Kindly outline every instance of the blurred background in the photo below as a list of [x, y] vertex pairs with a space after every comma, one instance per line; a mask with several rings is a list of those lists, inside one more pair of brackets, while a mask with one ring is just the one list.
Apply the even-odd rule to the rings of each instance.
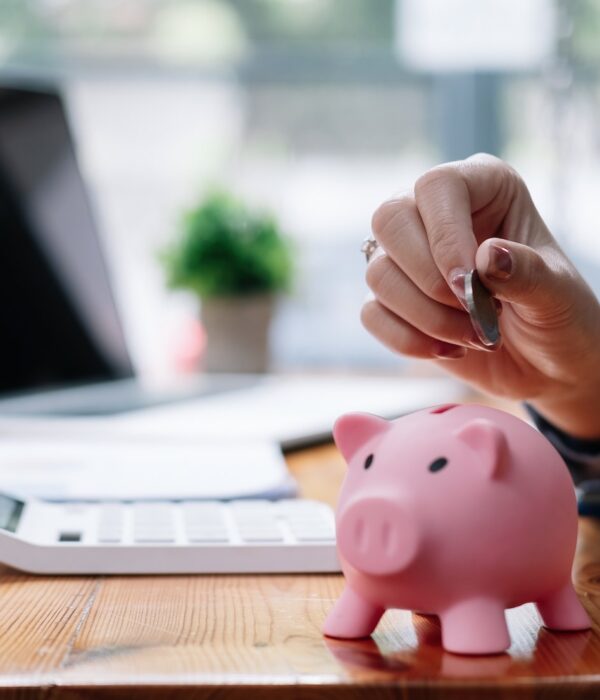
[[524, 176], [546, 221], [597, 290], [600, 280], [600, 0], [0, 0], [0, 77], [5, 84], [59, 84], [64, 91], [81, 167], [91, 192], [126, 333], [136, 367], [145, 376], [158, 376], [191, 366], [186, 358], [202, 351], [197, 299], [187, 292], [167, 290], [159, 253], [181, 227], [183, 213], [196, 205], [215, 183], [256, 206], [270, 209], [293, 242], [296, 272], [291, 292], [282, 298], [272, 329], [273, 366], [277, 370], [398, 368], [404, 361], [379, 346], [360, 326], [359, 311], [366, 292], [361, 241], [369, 234], [371, 213], [382, 200], [409, 186], [427, 167], [484, 150], [508, 159]]

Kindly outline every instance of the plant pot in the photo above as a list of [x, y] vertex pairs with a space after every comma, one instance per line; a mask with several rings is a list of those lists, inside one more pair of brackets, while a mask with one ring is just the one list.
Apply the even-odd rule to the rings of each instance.
[[270, 294], [241, 297], [216, 297], [203, 300], [201, 308], [201, 318], [207, 337], [207, 344], [203, 365], [207, 372], [238, 372], [259, 373], [266, 372], [269, 366], [269, 330], [276, 303], [276, 297]]

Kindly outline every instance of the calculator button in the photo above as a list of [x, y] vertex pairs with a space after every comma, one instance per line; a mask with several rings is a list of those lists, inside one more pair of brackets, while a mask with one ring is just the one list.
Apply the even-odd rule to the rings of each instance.
[[223, 513], [225, 513], [221, 504], [212, 502], [190, 502], [183, 504], [183, 518], [185, 533], [188, 541], [198, 543], [228, 543], [230, 539]]
[[173, 532], [162, 531], [164, 532], [156, 531], [137, 531], [134, 535], [134, 541], [140, 543], [170, 543], [175, 542], [175, 536]]
[[286, 517], [291, 532], [298, 542], [333, 542], [335, 539], [335, 529], [334, 522], [327, 511], [324, 512], [323, 508], [315, 504], [308, 504], [299, 502], [296, 504], [288, 503], [283, 511]]
[[157, 504], [136, 504], [133, 509], [134, 515], [134, 529], [133, 538], [136, 543], [147, 543], [166, 544], [176, 542], [173, 515], [173, 509], [171, 505]]
[[270, 501], [255, 501], [240, 501], [232, 507], [232, 513], [237, 526], [240, 538], [245, 542], [258, 543], [262, 542], [267, 543], [284, 542], [284, 538], [279, 525], [273, 505]]
[[169, 520], [172, 516], [172, 506], [158, 505], [151, 504], [149, 505], [143, 504], [145, 505], [134, 505], [134, 512], [136, 520], [147, 520], [151, 521], [162, 520]]
[[99, 522], [102, 524], [111, 524], [116, 523], [121, 524], [123, 520], [123, 511], [119, 509], [102, 509], [99, 514]]
[[298, 531], [292, 531], [297, 541], [302, 542], [311, 542], [324, 541], [331, 542], [335, 541], [335, 536], [333, 532], [316, 530], [312, 531], [306, 531], [300, 530]]
[[139, 518], [135, 518], [134, 523], [134, 528], [156, 528], [161, 529], [168, 528], [172, 526], [173, 522], [172, 518], [166, 519], [154, 519], [156, 518], [149, 519]]
[[117, 505], [105, 505], [101, 507], [98, 518], [97, 541], [103, 544], [113, 544], [120, 543], [123, 538], [123, 528], [124, 512], [122, 507]]
[[184, 515], [184, 521], [187, 523], [223, 523], [223, 518], [220, 512], [213, 513], [207, 512], [206, 513], [198, 512], [185, 512]]
[[269, 530], [264, 531], [258, 530], [249, 530], [245, 531], [240, 531], [240, 536], [243, 541], [248, 542], [283, 542], [283, 537], [280, 533]]
[[121, 531], [114, 531], [116, 532], [108, 531], [103, 532], [99, 532], [97, 538], [98, 542], [103, 543], [119, 543], [122, 539], [122, 535]]
[[59, 533], [58, 538], [58, 542], [69, 542], [71, 543], [76, 542], [80, 542], [82, 538], [82, 533], [73, 531], [65, 531]]
[[260, 514], [255, 514], [251, 517], [240, 517], [238, 513], [237, 522], [238, 531], [242, 540], [256, 542], [262, 541], [269, 542], [283, 541], [283, 536], [276, 520], [268, 515]]
[[221, 511], [221, 506], [215, 503], [195, 502], [184, 502], [181, 506], [182, 510], [186, 513], [215, 513], [219, 514]]
[[209, 531], [211, 530], [198, 530], [188, 529], [186, 532], [187, 539], [191, 542], [228, 542], [229, 538], [227, 532], [224, 530]]

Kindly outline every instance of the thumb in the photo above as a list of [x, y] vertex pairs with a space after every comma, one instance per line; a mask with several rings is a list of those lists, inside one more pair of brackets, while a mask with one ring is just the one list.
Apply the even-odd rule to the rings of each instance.
[[476, 252], [476, 268], [484, 284], [494, 296], [502, 300], [535, 309], [547, 308], [556, 305], [557, 289], [560, 281], [558, 276], [536, 249], [523, 244], [498, 238], [491, 238], [483, 242]]

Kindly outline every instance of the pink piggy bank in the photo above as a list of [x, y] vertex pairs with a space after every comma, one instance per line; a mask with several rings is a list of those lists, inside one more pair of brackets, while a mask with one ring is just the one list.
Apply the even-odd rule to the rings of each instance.
[[507, 413], [479, 405], [447, 405], [420, 411], [391, 422], [368, 414], [347, 414], [338, 420], [334, 429], [335, 441], [350, 466], [340, 494], [336, 518], [338, 552], [346, 580], [346, 588], [325, 621], [324, 634], [338, 638], [358, 638], [370, 635], [387, 608], [402, 608], [440, 615], [443, 648], [452, 652], [468, 654], [501, 653], [511, 645], [504, 609], [534, 601], [546, 627], [561, 630], [581, 630], [590, 627], [589, 619], [574, 590], [570, 577], [577, 538], [577, 509], [573, 485], [568, 470], [553, 446], [531, 426]]

